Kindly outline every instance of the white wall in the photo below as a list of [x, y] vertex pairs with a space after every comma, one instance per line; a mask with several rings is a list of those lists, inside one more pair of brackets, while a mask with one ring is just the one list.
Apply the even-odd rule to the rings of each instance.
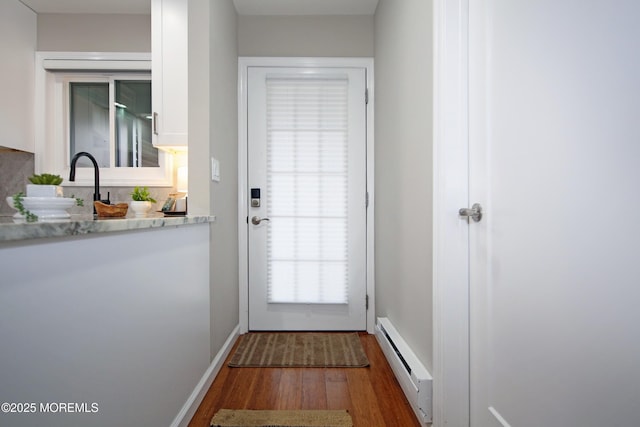
[[[237, 188], [237, 60], [236, 37], [236, 13], [231, 0], [211, 2], [207, 0], [190, 0], [189, 7], [189, 147], [190, 194], [194, 200], [190, 205], [190, 211], [215, 215], [217, 219], [211, 228], [211, 255], [210, 259], [211, 279], [211, 357], [215, 356], [239, 321], [238, 285]], [[211, 182], [210, 157], [215, 156], [220, 162], [221, 182]]]
[[126, 14], [39, 14], [37, 18], [38, 31], [37, 40], [37, 51], [77, 51], [100, 52], [151, 52], [151, 15]]
[[373, 43], [373, 16], [238, 16], [238, 51], [240, 56], [305, 56], [372, 57], [374, 52]]
[[188, 6], [188, 108], [189, 112], [188, 121], [189, 147], [188, 163], [189, 171], [189, 194], [190, 198], [188, 209], [190, 214], [207, 215], [213, 214], [210, 208], [211, 193], [210, 166], [210, 142], [211, 136], [210, 115], [211, 103], [209, 94], [210, 90], [211, 71], [210, 56], [210, 2], [206, 0], [191, 0]]
[[41, 413], [33, 414], [0, 414], [0, 424], [14, 426], [116, 426], [169, 425], [182, 407], [209, 365], [209, 251], [208, 224], [158, 229], [0, 244], [0, 343], [0, 402], [53, 402], [98, 403], [98, 412], [94, 414]]
[[211, 73], [210, 92], [211, 112], [210, 116], [211, 130], [211, 155], [220, 161], [221, 181], [212, 183], [211, 200], [211, 211], [217, 216], [217, 221], [212, 228], [211, 246], [211, 271], [213, 283], [212, 297], [212, 349], [219, 349], [239, 321], [238, 282], [238, 216], [237, 212], [238, 194], [237, 167], [238, 163], [237, 106], [237, 25], [235, 9], [231, 0], [211, 2], [211, 48], [210, 53]]
[[423, 0], [408, 0], [404, 1], [380, 0], [375, 17], [375, 73], [376, 105], [375, 142], [376, 176], [375, 180], [376, 196], [375, 216], [376, 220], [376, 315], [388, 317], [428, 369], [432, 368], [432, 101], [432, 4]]
[[11, 102], [0, 102], [0, 146], [33, 152], [34, 148], [34, 121], [33, 117], [34, 101], [34, 70], [35, 62], [34, 55], [36, 44], [36, 14], [17, 0], [2, 0], [0, 4], [0, 55], [3, 59], [0, 69], [0, 79], [3, 83], [2, 98]]

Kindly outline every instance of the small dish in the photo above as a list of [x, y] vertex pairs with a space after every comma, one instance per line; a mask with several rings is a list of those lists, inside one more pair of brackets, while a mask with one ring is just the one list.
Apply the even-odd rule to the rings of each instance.
[[184, 216], [186, 215], [186, 211], [165, 211], [161, 213], [165, 214], [163, 215], [166, 216]]
[[96, 210], [98, 217], [115, 218], [121, 218], [126, 216], [128, 209], [129, 204], [125, 203], [119, 203], [114, 205], [108, 204], [103, 203], [99, 201], [94, 201], [94, 206]]

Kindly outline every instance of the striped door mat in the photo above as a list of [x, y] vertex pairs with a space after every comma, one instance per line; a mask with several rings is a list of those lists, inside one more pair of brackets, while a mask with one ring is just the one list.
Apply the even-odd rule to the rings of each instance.
[[333, 333], [301, 332], [279, 333], [253, 332], [241, 336], [238, 346], [229, 363], [229, 367], [364, 367], [370, 365], [357, 333]]
[[211, 427], [352, 427], [353, 425], [350, 414], [345, 410], [236, 410], [222, 409], [214, 415], [211, 421]]

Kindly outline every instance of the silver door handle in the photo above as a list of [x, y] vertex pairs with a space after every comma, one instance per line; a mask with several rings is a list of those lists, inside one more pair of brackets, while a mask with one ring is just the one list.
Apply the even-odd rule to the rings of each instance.
[[482, 207], [479, 203], [475, 203], [471, 208], [461, 208], [459, 211], [459, 216], [468, 220], [470, 218], [475, 222], [479, 222], [482, 218]]
[[251, 220], [252, 224], [257, 225], [258, 225], [263, 221], [270, 221], [270, 219], [268, 218], [260, 218], [257, 216], [253, 216]]
[[153, 133], [154, 135], [158, 135], [157, 122], [158, 124], [158, 114], [157, 112], [153, 112], [152, 118], [153, 128]]

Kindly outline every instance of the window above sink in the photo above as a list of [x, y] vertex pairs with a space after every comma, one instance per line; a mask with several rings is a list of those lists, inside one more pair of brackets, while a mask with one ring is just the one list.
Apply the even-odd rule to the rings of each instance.
[[[152, 145], [151, 72], [151, 56], [147, 53], [130, 53], [36, 52], [36, 111], [35, 166], [36, 172], [46, 171], [68, 176], [71, 157], [78, 151], [87, 151], [98, 159], [102, 183], [111, 186], [131, 186], [135, 185], [172, 186], [172, 154], [158, 149]], [[76, 185], [84, 186], [93, 182], [92, 168], [78, 167]]]

